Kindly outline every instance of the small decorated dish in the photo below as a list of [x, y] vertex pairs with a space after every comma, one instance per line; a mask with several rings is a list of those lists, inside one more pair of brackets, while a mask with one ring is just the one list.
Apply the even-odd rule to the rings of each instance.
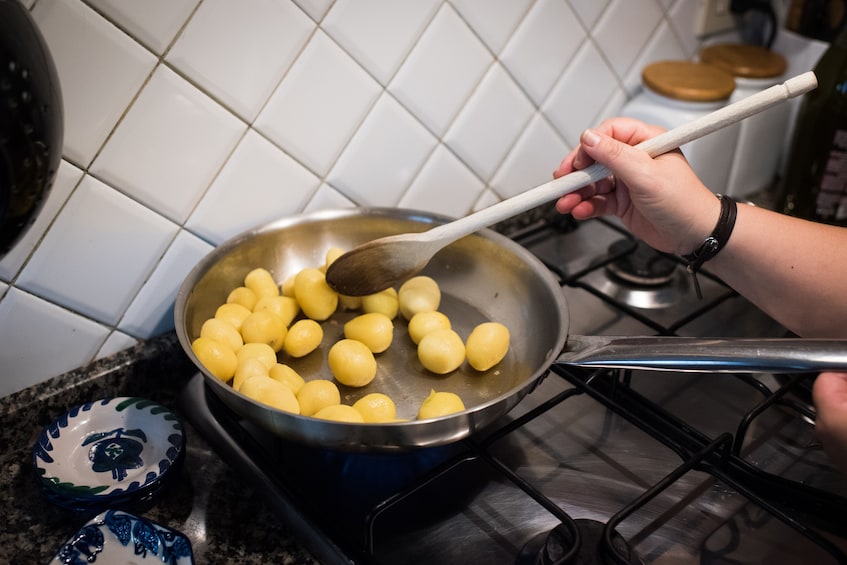
[[49, 565], [85, 565], [95, 562], [99, 565], [113, 565], [145, 562], [153, 564], [158, 562], [170, 565], [193, 565], [194, 561], [191, 544], [187, 537], [178, 531], [126, 512], [115, 510], [107, 510], [86, 523], [78, 532], [64, 543]]
[[38, 483], [48, 500], [61, 506], [78, 510], [101, 510], [116, 505], [148, 500], [163, 488], [165, 480], [184, 458], [185, 440], [182, 421], [163, 405], [142, 398], [116, 397], [90, 402], [74, 408], [54, 421], [41, 432], [33, 449], [33, 461]]

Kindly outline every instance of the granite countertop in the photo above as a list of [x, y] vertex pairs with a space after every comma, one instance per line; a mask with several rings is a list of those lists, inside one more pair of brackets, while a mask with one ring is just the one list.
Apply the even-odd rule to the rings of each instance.
[[[88, 401], [114, 396], [136, 396], [151, 399], [179, 414], [178, 394], [196, 371], [182, 349], [174, 333], [169, 333], [102, 360], [0, 399], [0, 494], [6, 526], [0, 529], [0, 563], [48, 563], [63, 543], [96, 514], [67, 511], [48, 502], [39, 491], [34, 480], [31, 450], [42, 428], [73, 407]], [[260, 492], [255, 492], [216, 454], [183, 417], [186, 430], [186, 457], [178, 475], [159, 497], [146, 507], [127, 510], [184, 533], [191, 541], [196, 563], [283, 564], [317, 563], [292, 535], [263, 499]]]

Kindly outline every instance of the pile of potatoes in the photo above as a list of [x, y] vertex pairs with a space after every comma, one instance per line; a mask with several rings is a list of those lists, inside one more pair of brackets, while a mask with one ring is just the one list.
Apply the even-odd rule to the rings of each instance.
[[[476, 371], [486, 371], [500, 362], [509, 350], [509, 330], [500, 322], [484, 322], [475, 327], [465, 341], [452, 328], [449, 318], [440, 311], [441, 291], [436, 281], [428, 276], [414, 276], [397, 289], [391, 288], [370, 296], [354, 297], [339, 295], [325, 281], [326, 268], [344, 251], [334, 248], [327, 252], [324, 265], [304, 268], [279, 285], [267, 268], [257, 267], [246, 274], [242, 285], [233, 289], [212, 317], [202, 324], [200, 334], [192, 343], [192, 351], [209, 372], [245, 395], [275, 408], [297, 414], [347, 422], [397, 422], [395, 405], [387, 395], [376, 393], [366, 395], [351, 406], [342, 404], [337, 382], [350, 387], [361, 387], [370, 383], [377, 374], [376, 356], [391, 347], [394, 339], [394, 320], [400, 316], [407, 322], [410, 339], [417, 348], [417, 356], [424, 368], [441, 376], [456, 370], [465, 362]], [[362, 312], [343, 324], [344, 337], [329, 347], [327, 364], [334, 379], [313, 379], [307, 382], [285, 361], [305, 357], [320, 347], [324, 336], [322, 324], [340, 310]], [[434, 391], [421, 402], [418, 419], [437, 417], [465, 409], [457, 394]]]

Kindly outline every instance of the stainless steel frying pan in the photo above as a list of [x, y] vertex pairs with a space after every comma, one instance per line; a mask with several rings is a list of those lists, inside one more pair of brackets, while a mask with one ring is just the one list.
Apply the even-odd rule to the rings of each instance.
[[[377, 356], [378, 374], [372, 383], [358, 390], [341, 386], [343, 403], [351, 403], [369, 392], [386, 392], [397, 404], [398, 416], [409, 421], [387, 424], [348, 424], [299, 416], [273, 409], [247, 398], [204, 370], [189, 346], [204, 323], [251, 269], [261, 266], [271, 271], [280, 282], [303, 268], [321, 265], [330, 247], [348, 249], [381, 236], [427, 229], [450, 220], [427, 213], [389, 208], [356, 208], [288, 218], [251, 230], [219, 246], [196, 265], [180, 287], [175, 306], [175, 328], [185, 352], [201, 370], [210, 389], [234, 412], [281, 437], [324, 447], [362, 451], [383, 451], [445, 444], [459, 440], [487, 426], [515, 406], [554, 363], [601, 367], [625, 367], [663, 370], [760, 372], [803, 372], [834, 368], [847, 369], [847, 341], [771, 340], [733, 340], [643, 337], [568, 336], [568, 308], [559, 284], [544, 265], [523, 247], [489, 229], [457, 241], [441, 251], [423, 272], [438, 281], [442, 291], [441, 311], [450, 318], [454, 328], [463, 338], [481, 321], [499, 321], [509, 326], [512, 346], [503, 362], [482, 374], [464, 367], [446, 376], [433, 375], [421, 367], [402, 318], [396, 319], [393, 346]], [[322, 347], [300, 360], [281, 358], [307, 379], [332, 378], [325, 359], [330, 346], [342, 337], [343, 322], [358, 314], [339, 312], [324, 324], [325, 335]], [[437, 419], [416, 421], [417, 408], [432, 389], [456, 392], [464, 401], [466, 411]]]

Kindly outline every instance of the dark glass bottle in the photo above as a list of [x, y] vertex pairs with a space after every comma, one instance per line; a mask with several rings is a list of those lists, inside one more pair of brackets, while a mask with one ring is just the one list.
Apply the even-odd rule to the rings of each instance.
[[847, 27], [843, 27], [821, 58], [815, 68], [819, 86], [806, 95], [797, 113], [795, 129], [790, 151], [787, 157], [783, 182], [784, 205], [782, 210], [787, 214], [830, 224], [847, 225]]

